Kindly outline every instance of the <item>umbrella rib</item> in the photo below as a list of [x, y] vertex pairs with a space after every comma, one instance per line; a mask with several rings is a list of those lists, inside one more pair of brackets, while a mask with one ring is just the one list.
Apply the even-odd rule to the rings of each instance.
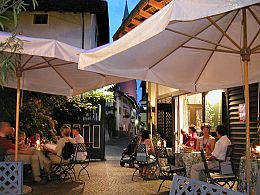
[[256, 51], [260, 49], [260, 45], [255, 46], [252, 50], [251, 48], [251, 53], [255, 53]]
[[48, 62], [50, 61], [47, 61], [48, 60], [44, 58], [46, 57], [41, 57], [47, 62], [45, 63], [49, 64], [50, 67], [54, 69], [53, 70], [57, 73], [68, 86], [72, 89], [74, 88], [69, 84], [69, 83], [58, 71], [55, 67], [53, 67], [53, 65]]
[[[210, 55], [202, 69], [199, 74], [196, 80], [195, 81], [195, 91], [196, 89], [196, 88], [198, 81], [200, 78], [205, 69], [208, 64], [214, 53], [214, 50], [213, 50]], [[225, 32], [227, 32], [233, 22], [237, 15], [239, 11], [237, 11], [237, 12], [234, 16], [229, 24], [226, 29]], [[220, 43], [224, 36], [224, 33], [223, 33], [218, 42], [219, 43]], [[216, 45], [214, 49], [216, 50], [217, 46]], [[240, 54], [240, 52], [237, 53]]]
[[229, 40], [240, 50], [241, 50], [241, 47], [227, 34], [228, 33], [224, 31], [211, 17], [207, 17], [207, 18], [220, 32]]
[[29, 58], [21, 67], [23, 69], [27, 64], [33, 57], [33, 56], [32, 54]]
[[[151, 66], [148, 68], [151, 69], [156, 66], [156, 65], [162, 61], [178, 49], [179, 47], [178, 47], [174, 49], [167, 54], [161, 59]], [[213, 25], [211, 24], [208, 25], [200, 31], [194, 36], [196, 36], [201, 33], [205, 30], [211, 26]], [[180, 47], [187, 43], [188, 42], [193, 38], [190, 38], [184, 42]], [[225, 15], [224, 15], [217, 20], [219, 20], [223, 18], [223, 17], [227, 15], [226, 13]]]
[[201, 41], [204, 42], [217, 46], [219, 46], [230, 50], [233, 51], [237, 52], [239, 50], [236, 50], [227, 46], [220, 44], [204, 39], [194, 36], [178, 31], [172, 29], [166, 28], [166, 30], [167, 30], [174, 33], [189, 37], [192, 39], [196, 39]]
[[[260, 27], [260, 21], [259, 20], [251, 8], [248, 8], [249, 11], [254, 18]], [[258, 36], [260, 32], [260, 28], [252, 40], [248, 47], [249, 48], [250, 48]]]
[[52, 58], [54, 59], [51, 59], [47, 61], [42, 62], [37, 64], [35, 64], [29, 67], [24, 69], [25, 70], [31, 69], [43, 64], [47, 62], [47, 63], [52, 61], [55, 60], [56, 60], [56, 58]]
[[239, 54], [241, 53], [237, 51], [237, 52], [232, 51], [228, 50], [216, 49], [211, 49], [196, 47], [186, 46], [182, 46], [180, 47], [190, 49], [201, 50], [208, 51], [217, 52], [228, 53]]
[[[32, 67], [25, 69], [28, 70], [33, 70], [45, 68], [49, 67], [49, 65], [44, 65], [42, 66]], [[66, 65], [73, 64], [72, 62], [67, 62], [69, 63], [65, 63], [53, 65], [51, 66], [55, 67], [62, 66]]]

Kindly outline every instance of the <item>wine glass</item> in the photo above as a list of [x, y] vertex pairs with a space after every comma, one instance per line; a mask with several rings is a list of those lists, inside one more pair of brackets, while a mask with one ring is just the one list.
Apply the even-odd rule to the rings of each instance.
[[192, 148], [193, 151], [194, 142], [195, 141], [190, 141], [190, 145]]

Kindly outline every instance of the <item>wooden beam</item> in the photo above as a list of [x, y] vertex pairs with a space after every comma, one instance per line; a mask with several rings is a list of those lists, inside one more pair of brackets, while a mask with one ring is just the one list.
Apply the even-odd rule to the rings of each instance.
[[121, 38], [124, 34], [121, 32], [118, 37]]
[[154, 0], [149, 0], [148, 4], [153, 7], [157, 9], [161, 9], [165, 6], [164, 5]]
[[131, 24], [132, 23], [137, 26], [141, 24], [142, 22], [134, 18], [131, 20]]
[[124, 31], [127, 32], [131, 31], [133, 29], [131, 28], [130, 28], [126, 26], [125, 25]]
[[140, 10], [139, 13], [139, 15], [145, 18], [148, 18], [152, 16], [152, 14], [150, 14], [150, 13], [146, 11]]

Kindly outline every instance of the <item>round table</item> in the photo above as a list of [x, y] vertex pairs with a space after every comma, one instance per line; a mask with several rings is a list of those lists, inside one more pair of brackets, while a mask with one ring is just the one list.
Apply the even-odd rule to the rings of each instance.
[[[250, 159], [251, 164], [251, 168], [250, 185], [250, 191], [252, 194], [256, 190], [256, 186], [257, 182], [258, 172], [260, 169], [260, 159]], [[245, 162], [246, 158], [245, 157], [241, 157], [240, 161], [239, 170], [238, 185], [237, 190], [241, 192], [246, 192], [246, 177]]]
[[202, 161], [201, 153], [199, 152], [193, 152], [189, 153], [176, 153], [175, 156], [176, 159], [175, 160], [177, 166], [182, 166], [186, 168], [186, 171], [187, 177], [190, 177], [190, 173], [192, 165], [199, 163], [203, 162]]

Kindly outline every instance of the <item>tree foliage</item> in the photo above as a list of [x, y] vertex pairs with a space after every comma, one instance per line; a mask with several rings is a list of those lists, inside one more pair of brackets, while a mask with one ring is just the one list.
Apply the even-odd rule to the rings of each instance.
[[[98, 104], [104, 101], [113, 101], [113, 93], [106, 90], [93, 90], [93, 91], [85, 93], [80, 96], [75, 96], [68, 98], [64, 96], [60, 96], [26, 91], [22, 91], [22, 98], [20, 112], [20, 129], [26, 132], [27, 136], [34, 135], [37, 131], [41, 132], [44, 137], [48, 140], [55, 141], [55, 136], [57, 133], [56, 129], [64, 123], [72, 122], [74, 118], [78, 119], [86, 113], [98, 108]], [[4, 88], [0, 89], [0, 121], [10, 121], [14, 125], [15, 123], [16, 89]]]
[[[29, 6], [23, 1], [25, 0], [0, 0], [0, 27], [2, 31], [5, 30], [6, 26], [6, 24], [11, 23], [13, 23], [15, 28], [17, 25], [17, 21], [18, 15], [21, 11], [25, 11], [26, 10], [26, 6]], [[35, 8], [37, 5], [37, 0], [32, 0], [33, 7]], [[13, 14], [10, 14], [11, 13]]]
[[[19, 59], [19, 52], [22, 50], [23, 46], [23, 41], [17, 38], [15, 33], [12, 36], [6, 39], [6, 41], [0, 43], [0, 85], [3, 85], [6, 81], [8, 77], [14, 77], [17, 70], [19, 70], [20, 63]], [[17, 18], [19, 13], [26, 10], [26, 6], [29, 6], [23, 1], [25, 0], [0, 0], [0, 30], [5, 31], [8, 25], [8, 27], [12, 26], [15, 28], [17, 25]], [[31, 0], [34, 8], [37, 6], [37, 0]], [[12, 32], [13, 30], [11, 29], [7, 29]], [[4, 51], [8, 51], [9, 52], [4, 52]]]

